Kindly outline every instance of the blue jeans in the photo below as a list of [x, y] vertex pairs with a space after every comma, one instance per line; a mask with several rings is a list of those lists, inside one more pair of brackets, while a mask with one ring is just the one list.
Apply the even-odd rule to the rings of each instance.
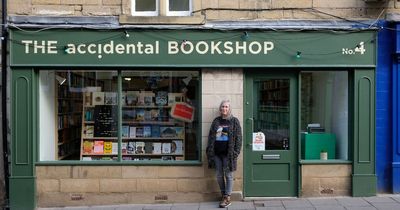
[[214, 160], [215, 162], [216, 171], [216, 175], [217, 181], [221, 191], [222, 195], [231, 195], [232, 190], [233, 186], [233, 172], [229, 170], [228, 164], [228, 160], [227, 156], [220, 156], [216, 155]]

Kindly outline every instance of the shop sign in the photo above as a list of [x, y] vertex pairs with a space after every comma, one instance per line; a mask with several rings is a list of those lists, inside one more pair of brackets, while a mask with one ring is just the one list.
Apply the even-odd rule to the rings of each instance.
[[[11, 30], [10, 49], [11, 65], [39, 65], [43, 66], [52, 65], [84, 66], [88, 65], [95, 66], [247, 66], [251, 67], [266, 66], [283, 66], [332, 65], [375, 65], [375, 33], [370, 31], [364, 32], [335, 34], [324, 32], [281, 32], [263, 31], [246, 32], [246, 38], [243, 37], [243, 32], [231, 31], [227, 32], [194, 30], [124, 31], [103, 31], [49, 30], [33, 34], [26, 31]], [[130, 36], [124, 36], [127, 32]]]
[[255, 151], [264, 151], [265, 149], [265, 137], [264, 133], [260, 132], [255, 132], [257, 133], [253, 133], [252, 144], [252, 150]]

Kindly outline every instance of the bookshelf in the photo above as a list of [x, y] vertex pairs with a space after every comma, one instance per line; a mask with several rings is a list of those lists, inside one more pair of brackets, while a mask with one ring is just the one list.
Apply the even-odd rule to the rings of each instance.
[[[153, 160], [169, 160], [176, 161], [185, 159], [185, 123], [181, 121], [174, 119], [169, 115], [172, 108], [171, 104], [181, 100], [178, 93], [171, 95], [171, 100], [160, 102], [159, 98], [156, 99], [156, 93], [149, 91], [127, 91], [122, 93], [122, 117], [122, 121], [121, 134], [122, 138], [121, 149], [122, 159], [126, 161]], [[118, 154], [118, 123], [117, 94], [106, 92], [86, 92], [83, 97], [81, 147], [80, 160], [117, 160]], [[166, 96], [167, 92], [162, 94]]]
[[[79, 153], [79, 147], [81, 128], [81, 120], [82, 110], [78, 107], [82, 106], [82, 100], [81, 93], [75, 92], [70, 92], [69, 88], [70, 86], [66, 83], [60, 84], [55, 81], [58, 88], [56, 92], [56, 113], [57, 128], [56, 137], [56, 159], [60, 160], [69, 159], [75, 154]], [[75, 78], [75, 73], [71, 76], [65, 72], [56, 74], [65, 78], [68, 76], [74, 80], [69, 84], [73, 85], [77, 85], [77, 81]]]

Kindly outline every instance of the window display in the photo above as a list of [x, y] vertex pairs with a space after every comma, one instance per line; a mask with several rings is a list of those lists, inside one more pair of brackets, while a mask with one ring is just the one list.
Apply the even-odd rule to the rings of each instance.
[[302, 131], [301, 136], [301, 145], [302, 159], [320, 159], [322, 153], [327, 153], [327, 160], [348, 160], [348, 128], [349, 124], [348, 113], [349, 109], [348, 100], [348, 72], [344, 71], [332, 71], [326, 72], [308, 71], [301, 73], [301, 127]]
[[[54, 135], [40, 135], [41, 145], [47, 145], [40, 148], [41, 160], [81, 160], [85, 161], [102, 160], [125, 161], [162, 161], [166, 160], [171, 161], [198, 160], [198, 147], [197, 138], [195, 134], [198, 127], [196, 108], [198, 101], [198, 72], [192, 71], [124, 71], [120, 72], [122, 91], [118, 93], [118, 71], [43, 71], [39, 74], [44, 78], [40, 84], [40, 107], [51, 107], [51, 97], [56, 98], [53, 106], [59, 107], [53, 111], [58, 117], [54, 120], [48, 111], [41, 112], [41, 133], [51, 128], [51, 122], [58, 124], [58, 128]], [[52, 144], [57, 149], [52, 156], [48, 151]], [[56, 77], [65, 78], [64, 84], [58, 83]]]

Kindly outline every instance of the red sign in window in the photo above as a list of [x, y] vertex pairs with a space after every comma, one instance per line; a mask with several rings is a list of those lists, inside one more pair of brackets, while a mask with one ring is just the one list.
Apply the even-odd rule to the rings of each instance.
[[174, 118], [187, 122], [192, 122], [194, 118], [194, 107], [193, 107], [186, 103], [180, 102], [179, 103], [175, 103], [172, 107], [171, 112], [171, 116]]

